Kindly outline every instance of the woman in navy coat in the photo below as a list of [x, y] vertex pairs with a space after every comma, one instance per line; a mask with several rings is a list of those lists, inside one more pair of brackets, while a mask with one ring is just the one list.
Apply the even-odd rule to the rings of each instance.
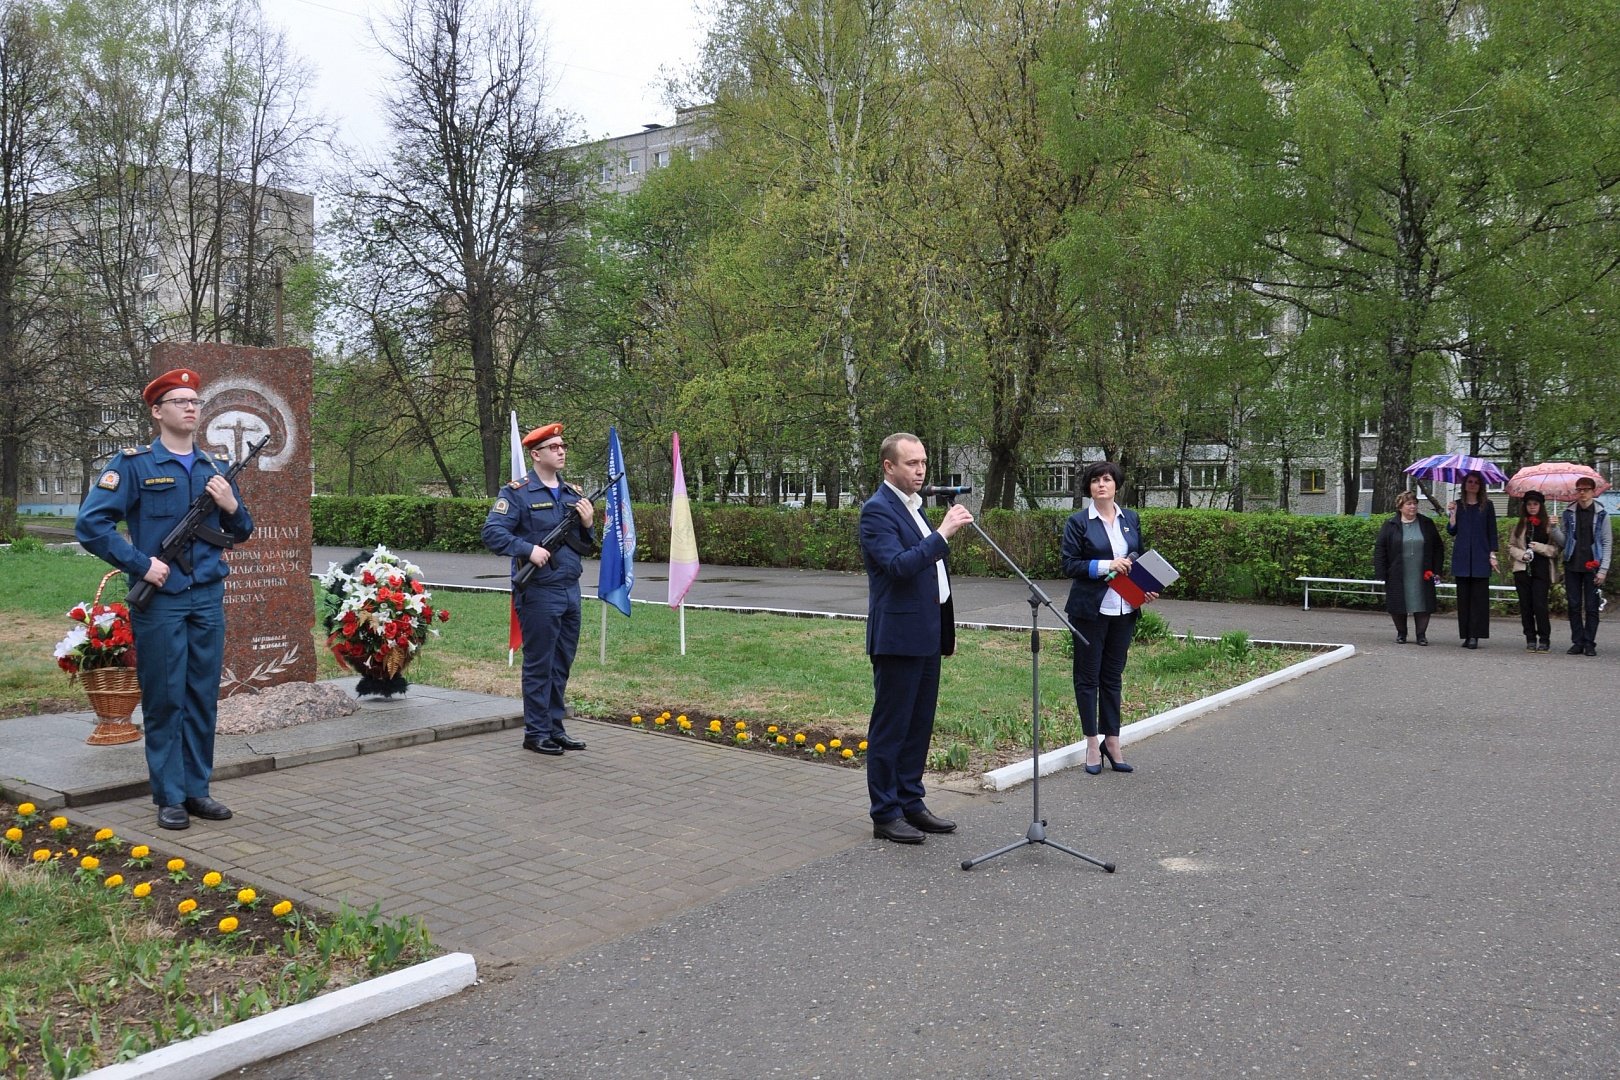
[[1489, 585], [1491, 577], [1497, 570], [1499, 539], [1495, 507], [1486, 496], [1484, 476], [1476, 470], [1464, 475], [1460, 499], [1452, 502], [1448, 509], [1447, 533], [1455, 538], [1452, 554], [1452, 572], [1457, 588], [1459, 633], [1464, 648], [1477, 649], [1479, 639], [1489, 637]]
[[1065, 526], [1061, 549], [1062, 573], [1074, 579], [1066, 606], [1067, 617], [1086, 641], [1074, 640], [1073, 676], [1077, 705], [1087, 743], [1086, 771], [1094, 775], [1102, 771], [1102, 758], [1107, 757], [1114, 772], [1131, 772], [1134, 768], [1123, 760], [1120, 744], [1122, 678], [1139, 612], [1106, 585], [1110, 575], [1129, 572], [1134, 558], [1146, 550], [1137, 513], [1117, 505], [1115, 498], [1124, 474], [1117, 464], [1105, 461], [1089, 466], [1082, 479], [1091, 501], [1088, 507], [1072, 514]]

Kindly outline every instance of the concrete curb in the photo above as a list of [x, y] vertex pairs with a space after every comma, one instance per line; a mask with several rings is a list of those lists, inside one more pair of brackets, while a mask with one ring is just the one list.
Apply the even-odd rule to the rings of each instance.
[[[1120, 735], [1121, 744], [1128, 745], [1174, 727], [1186, 721], [1324, 667], [1346, 660], [1356, 652], [1355, 645], [1343, 644], [1283, 669], [1257, 678], [1216, 694], [1125, 726]], [[995, 791], [1005, 790], [1034, 778], [1033, 757], [987, 772], [982, 777], [983, 788]], [[1082, 740], [1041, 755], [1041, 776], [1084, 764], [1087, 744]], [[1286, 645], [1320, 647], [1319, 643], [1256, 641], [1256, 645]]]
[[128, 1080], [132, 1078], [167, 1080], [209, 1080], [253, 1063], [274, 1057], [461, 991], [477, 980], [474, 958], [466, 953], [453, 953], [257, 1017], [85, 1074], [99, 1080]]

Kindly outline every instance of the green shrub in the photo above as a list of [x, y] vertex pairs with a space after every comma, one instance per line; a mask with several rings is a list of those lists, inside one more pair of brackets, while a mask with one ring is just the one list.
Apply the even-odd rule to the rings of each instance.
[[[1145, 540], [1183, 574], [1167, 598], [1199, 601], [1297, 602], [1303, 594], [1297, 576], [1372, 578], [1372, 548], [1383, 518], [1147, 508], [1139, 510]], [[698, 550], [704, 563], [859, 572], [858, 508], [802, 508], [694, 502], [691, 509]], [[388, 496], [355, 497], [319, 496], [311, 501], [316, 544], [365, 548], [381, 543], [402, 550], [484, 552], [479, 534], [492, 500]], [[1062, 578], [1060, 545], [1069, 510], [990, 510], [980, 514], [979, 523], [1005, 553], [1036, 579]], [[970, 529], [952, 539], [952, 573], [973, 576], [1012, 576], [1001, 557]], [[637, 562], [668, 561], [669, 505], [640, 503], [633, 506], [638, 536]], [[1380, 598], [1324, 594], [1325, 602], [1372, 608], [1382, 607]], [[1499, 529], [1504, 546], [1514, 522], [1506, 520]], [[944, 511], [933, 507], [927, 512], [937, 523]]]
[[1149, 609], [1143, 609], [1140, 614], [1133, 635], [1133, 642], [1151, 643], [1168, 640], [1172, 635], [1170, 624], [1163, 616]]

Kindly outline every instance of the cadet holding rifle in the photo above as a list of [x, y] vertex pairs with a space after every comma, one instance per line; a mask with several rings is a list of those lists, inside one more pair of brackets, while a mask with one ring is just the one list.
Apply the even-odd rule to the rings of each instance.
[[[564, 729], [566, 684], [577, 649], [581, 622], [580, 576], [582, 569], [581, 554], [592, 551], [593, 507], [578, 488], [560, 479], [567, 458], [562, 425], [556, 422], [533, 430], [522, 441], [530, 456], [531, 471], [504, 489], [486, 518], [481, 536], [489, 551], [511, 557], [514, 581], [528, 567], [534, 568], [526, 586], [513, 585], [513, 601], [523, 641], [524, 748], [550, 757], [587, 748], [585, 743], [568, 735]], [[560, 525], [571, 524], [565, 531], [553, 550], [540, 543]]]
[[[144, 609], [132, 608], [149, 775], [160, 828], [186, 829], [192, 815], [210, 820], [228, 820], [233, 812], [209, 794], [225, 633], [223, 593], [228, 570], [221, 541], [239, 544], [252, 534], [253, 522], [226, 470], [194, 445], [202, 408], [200, 377], [190, 369], [175, 369], [158, 376], [142, 392], [159, 435], [149, 446], [126, 449], [114, 457], [85, 498], [76, 523], [77, 538], [87, 550], [129, 574], [132, 586], [143, 581], [157, 589]], [[158, 557], [163, 543], [201, 495], [214, 504], [182, 558], [170, 562]], [[128, 539], [116, 530], [120, 520], [128, 523]]]

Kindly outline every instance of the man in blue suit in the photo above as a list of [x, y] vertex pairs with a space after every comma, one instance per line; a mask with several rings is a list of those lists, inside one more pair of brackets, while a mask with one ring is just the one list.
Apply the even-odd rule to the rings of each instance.
[[873, 666], [875, 695], [868, 736], [867, 775], [875, 837], [905, 844], [921, 844], [926, 832], [947, 833], [955, 830], [955, 823], [933, 815], [925, 806], [922, 777], [933, 729], [942, 656], [954, 653], [954, 622], [946, 560], [949, 538], [973, 520], [968, 510], [953, 503], [936, 532], [924, 518], [919, 492], [926, 478], [927, 456], [917, 436], [898, 432], [885, 439], [879, 452], [885, 481], [861, 509], [859, 530], [861, 550], [869, 581], [867, 648]]

